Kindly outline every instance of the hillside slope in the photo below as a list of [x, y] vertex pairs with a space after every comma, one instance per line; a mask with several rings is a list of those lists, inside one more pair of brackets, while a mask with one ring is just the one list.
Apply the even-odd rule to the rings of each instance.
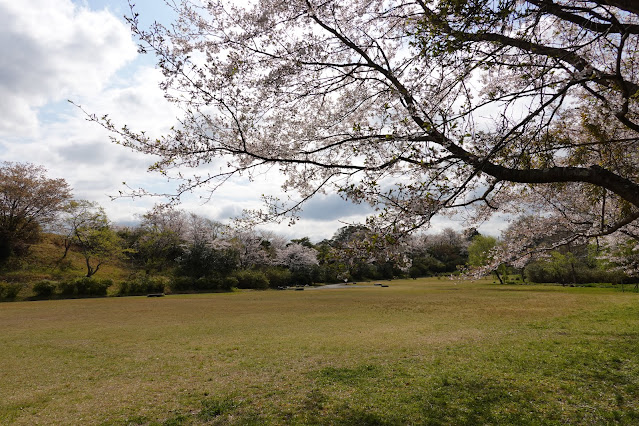
[[[72, 247], [63, 260], [64, 246], [62, 237], [54, 234], [45, 234], [40, 242], [32, 246], [25, 257], [11, 259], [0, 271], [0, 282], [20, 284], [24, 285], [19, 298], [29, 297], [33, 283], [43, 280], [62, 281], [86, 276], [87, 270], [85, 260], [81, 253], [76, 248]], [[134, 275], [137, 271], [125, 262], [119, 260], [105, 261], [94, 277], [100, 279], [110, 279], [117, 283]]]

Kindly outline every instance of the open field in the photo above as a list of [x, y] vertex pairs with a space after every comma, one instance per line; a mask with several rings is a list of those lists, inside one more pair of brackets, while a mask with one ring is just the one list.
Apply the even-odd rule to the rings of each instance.
[[206, 295], [181, 295], [158, 298], [139, 297], [6, 303], [0, 305], [0, 424], [339, 424], [558, 424], [639, 423], [639, 295], [598, 288], [568, 288], [545, 286], [502, 286], [486, 283], [456, 283], [444, 280], [393, 281], [389, 287], [250, 292]]

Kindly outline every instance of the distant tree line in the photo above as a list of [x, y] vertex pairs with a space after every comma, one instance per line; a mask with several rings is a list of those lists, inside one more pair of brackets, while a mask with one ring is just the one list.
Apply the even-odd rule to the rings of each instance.
[[[562, 245], [519, 263], [504, 262], [503, 252], [526, 225], [528, 219], [523, 217], [512, 223], [499, 239], [481, 234], [473, 227], [460, 232], [447, 228], [439, 233], [412, 235], [401, 241], [385, 240], [364, 225], [350, 225], [338, 229], [332, 238], [314, 244], [308, 237], [288, 240], [274, 233], [255, 229], [239, 229], [172, 207], [158, 205], [140, 217], [138, 225], [128, 227], [114, 226], [101, 206], [85, 200], [74, 200], [68, 185], [63, 179], [49, 179], [44, 168], [26, 163], [0, 163], [0, 269], [19, 268], [19, 261], [45, 232], [57, 234], [63, 241], [57, 266], [64, 268], [70, 249], [82, 255], [86, 270], [85, 277], [54, 283], [41, 281], [32, 287], [38, 297], [76, 297], [105, 295], [112, 282], [95, 278], [105, 263], [124, 262], [135, 273], [120, 284], [114, 294], [127, 295], [170, 292], [196, 292], [227, 291], [233, 288], [268, 289], [347, 281], [356, 281], [458, 274], [482, 276], [493, 274], [497, 282], [550, 282], [566, 284], [601, 282], [632, 282], [636, 276], [636, 245], [613, 247], [598, 241], [587, 244]], [[16, 287], [5, 283], [0, 286], [0, 300], [15, 297]], [[534, 242], [548, 246], [548, 235], [536, 235]]]

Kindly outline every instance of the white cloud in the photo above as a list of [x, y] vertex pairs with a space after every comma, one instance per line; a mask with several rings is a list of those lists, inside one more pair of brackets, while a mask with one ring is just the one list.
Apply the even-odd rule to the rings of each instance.
[[[104, 206], [110, 218], [118, 223], [130, 223], [160, 200], [152, 198], [109, 200], [124, 188], [121, 182], [159, 192], [170, 192], [176, 187], [158, 175], [145, 172], [154, 159], [110, 143], [108, 132], [98, 125], [86, 121], [82, 112], [65, 101], [70, 99], [99, 116], [107, 114], [119, 125], [125, 124], [137, 131], [144, 130], [153, 137], [163, 134], [174, 124], [179, 111], [165, 100], [158, 84], [163, 77], [159, 71], [146, 65], [149, 61], [136, 55], [136, 47], [126, 23], [107, 10], [95, 11], [67, 0], [0, 0], [0, 42], [3, 59], [0, 63], [0, 153], [2, 160], [30, 162], [46, 166], [51, 177], [63, 177], [70, 183], [77, 198], [95, 201]], [[182, 209], [210, 218], [224, 221], [243, 210], [261, 208], [260, 194], [278, 195], [283, 178], [274, 170], [249, 181], [244, 178], [233, 179], [220, 188], [208, 203], [203, 203], [206, 192], [185, 196]], [[293, 228], [282, 225], [264, 226], [290, 238], [308, 235], [314, 241], [331, 237], [345, 222], [362, 222], [369, 208], [344, 202], [334, 194], [312, 200], [307, 204], [299, 222]], [[145, 0], [149, 12], [156, 13], [157, 0]], [[444, 224], [436, 221], [433, 228]]]
[[75, 5], [69, 0], [32, 0], [26, 1], [0, 0], [0, 43], [2, 47], [0, 69], [0, 135], [35, 135], [38, 128], [38, 108], [53, 102], [76, 96], [85, 96], [98, 94], [116, 71], [136, 56], [136, 46], [126, 25], [118, 18], [106, 11], [92, 11], [82, 6]]
[[136, 45], [127, 26], [122, 19], [105, 10], [93, 11], [82, 5], [77, 5], [68, 0], [31, 0], [24, 2], [0, 0], [0, 43], [4, 60], [0, 64], [0, 151], [3, 160], [32, 162], [46, 166], [51, 177], [64, 177], [73, 188], [75, 197], [96, 201], [105, 206], [111, 218], [117, 221], [130, 221], [132, 217], [153, 205], [154, 200], [110, 202], [109, 195], [118, 194], [124, 180], [139, 185], [157, 184], [157, 178], [149, 178], [145, 169], [154, 160], [112, 144], [106, 131], [96, 124], [87, 122], [82, 112], [65, 101], [70, 99], [84, 106], [87, 111], [100, 115], [108, 113], [118, 120], [159, 134], [174, 123], [176, 113], [165, 100], [157, 85], [162, 76], [159, 71], [141, 64], [136, 52]]

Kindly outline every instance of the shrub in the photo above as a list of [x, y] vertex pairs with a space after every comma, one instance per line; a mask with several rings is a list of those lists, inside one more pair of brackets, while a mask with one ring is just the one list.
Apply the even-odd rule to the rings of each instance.
[[268, 268], [264, 273], [268, 280], [271, 287], [274, 288], [288, 286], [293, 283], [292, 278], [292, 274], [289, 269], [280, 268], [276, 268]]
[[144, 295], [154, 293], [164, 293], [165, 291], [166, 280], [161, 277], [154, 277], [144, 276], [138, 278], [123, 282], [120, 284], [117, 295], [119, 296], [136, 295]]
[[171, 279], [168, 285], [172, 293], [189, 292], [204, 292], [227, 291], [231, 290], [232, 287], [238, 287], [239, 280], [234, 276], [221, 277], [211, 276], [206, 276], [195, 279], [190, 277], [180, 276], [176, 276]]
[[57, 287], [59, 292], [63, 297], [68, 298], [73, 297], [77, 295], [77, 288], [73, 279], [72, 281], [63, 281], [58, 283]]
[[174, 277], [170, 280], [169, 285], [171, 292], [176, 293], [192, 291], [194, 287], [193, 283], [194, 279], [189, 277], [179, 276], [178, 277]]
[[22, 284], [12, 284], [4, 282], [0, 282], [0, 300], [5, 300], [10, 301], [15, 299], [22, 288]]
[[88, 278], [82, 278], [77, 280], [78, 292], [78, 296], [106, 296], [108, 288], [113, 285], [113, 281], [109, 279], [104, 279], [100, 280]]
[[93, 278], [83, 277], [72, 280], [60, 282], [58, 285], [58, 289], [61, 296], [65, 298], [82, 297], [86, 297], [107, 296], [107, 289], [113, 284], [112, 280], [106, 279], [100, 280]]
[[313, 284], [312, 269], [308, 267], [303, 267], [301, 268], [294, 268], [291, 272], [291, 277], [290, 279], [293, 284], [298, 285], [309, 285]]
[[214, 291], [220, 289], [221, 285], [221, 280], [217, 278], [209, 277], [201, 277], [193, 281], [194, 286], [194, 290], [199, 291]]
[[203, 277], [197, 278], [179, 276], [172, 278], [169, 284], [169, 287], [173, 293], [188, 292], [199, 292], [216, 291], [220, 289], [222, 285], [222, 279], [211, 277]]
[[237, 278], [232, 276], [228, 276], [223, 279], [222, 289], [228, 291], [235, 287], [238, 287], [239, 283], [239, 282]]
[[560, 283], [564, 284], [571, 283], [577, 284], [611, 282], [620, 282], [623, 278], [623, 274], [618, 271], [598, 268], [588, 268], [586, 265], [580, 264], [575, 265], [574, 269], [568, 266], [541, 260], [532, 263], [526, 267], [525, 274], [527, 279], [532, 282], [539, 283]]
[[41, 298], [43, 299], [50, 298], [54, 295], [56, 287], [56, 283], [48, 280], [42, 280], [35, 283], [32, 288], [34, 293], [37, 298]]
[[198, 291], [198, 287], [205, 286], [204, 280], [197, 279], [190, 277], [185, 277], [181, 276], [172, 278], [168, 285], [172, 293], [190, 292]]
[[264, 273], [259, 271], [251, 270], [242, 270], [234, 273], [234, 277], [237, 279], [238, 283], [237, 287], [244, 289], [266, 289], [269, 287], [269, 283], [268, 279]]

